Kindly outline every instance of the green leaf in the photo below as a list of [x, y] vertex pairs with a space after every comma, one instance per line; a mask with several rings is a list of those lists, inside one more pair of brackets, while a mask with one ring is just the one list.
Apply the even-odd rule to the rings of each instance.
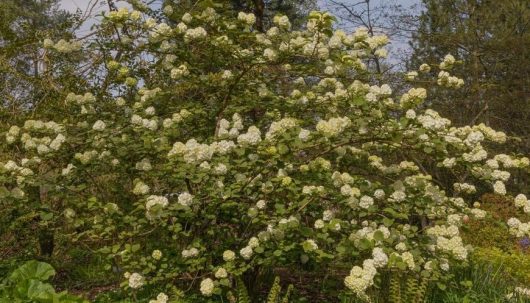
[[370, 240], [366, 239], [362, 239], [360, 240], [359, 241], [359, 248], [363, 250], [366, 250], [372, 247], [372, 244]]
[[383, 241], [384, 239], [384, 235], [381, 231], [377, 230], [374, 234], [374, 239], [377, 241]]
[[26, 296], [28, 298], [40, 302], [47, 302], [51, 301], [55, 294], [55, 291], [51, 285], [37, 280], [29, 280]]
[[390, 227], [394, 222], [394, 220], [388, 218], [384, 218], [382, 222], [383, 222], [383, 223], [386, 227]]
[[56, 273], [52, 266], [46, 263], [33, 260], [25, 263], [25, 264], [18, 268], [11, 274], [10, 279], [11, 281], [16, 282], [33, 279], [40, 281], [45, 281], [47, 280]]

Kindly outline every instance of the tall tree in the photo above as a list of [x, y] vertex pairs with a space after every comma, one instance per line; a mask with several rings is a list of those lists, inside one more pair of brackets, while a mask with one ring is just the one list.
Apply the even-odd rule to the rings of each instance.
[[[0, 92], [3, 97], [0, 112], [0, 120], [17, 117], [24, 111], [35, 109], [46, 101], [54, 98], [55, 83], [69, 83], [62, 81], [51, 81], [53, 77], [59, 75], [63, 78], [63, 73], [58, 73], [57, 68], [64, 69], [73, 69], [66, 58], [53, 58], [53, 60], [58, 59], [66, 64], [55, 65], [56, 70], [51, 70], [48, 65], [50, 56], [43, 47], [42, 40], [49, 39], [56, 42], [61, 39], [73, 39], [73, 33], [72, 28], [76, 19], [74, 15], [60, 9], [58, 0], [5, 0], [0, 2], [0, 82]], [[67, 77], [71, 79], [71, 73], [66, 73]]]
[[459, 125], [484, 123], [497, 129], [503, 130], [509, 134], [519, 137], [518, 150], [527, 154], [530, 150], [530, 73], [530, 6], [526, 0], [506, 0], [502, 1], [480, 0], [423, 0], [425, 8], [420, 17], [420, 26], [411, 43], [414, 50], [411, 63], [415, 67], [424, 62], [431, 63], [439, 62], [447, 53], [451, 53], [463, 62], [455, 66], [455, 74], [464, 76], [465, 84], [459, 91], [451, 92], [444, 90], [434, 91], [430, 98], [434, 107]]

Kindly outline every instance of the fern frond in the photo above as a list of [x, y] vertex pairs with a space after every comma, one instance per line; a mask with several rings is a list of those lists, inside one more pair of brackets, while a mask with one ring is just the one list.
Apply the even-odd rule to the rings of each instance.
[[251, 302], [248, 293], [247, 289], [241, 277], [237, 277], [236, 284], [237, 282], [238, 301], [238, 303], [249, 303]]
[[390, 286], [389, 290], [390, 294], [389, 295], [390, 299], [390, 303], [405, 303], [403, 302], [402, 302], [401, 291], [400, 278], [400, 274], [396, 272], [392, 272], [390, 276]]
[[415, 301], [414, 301], [416, 293], [418, 292], [418, 283], [417, 279], [413, 276], [409, 276], [407, 279], [406, 286], [406, 301], [407, 303], [412, 302], [417, 302]]
[[267, 300], [267, 303], [277, 303], [281, 290], [280, 282], [280, 278], [279, 277], [275, 277], [273, 284], [269, 292]]
[[420, 303], [425, 301], [425, 297], [427, 292], [428, 283], [428, 279], [426, 278], [422, 278], [420, 281], [420, 283], [416, 292], [415, 297], [413, 302], [417, 302]]
[[289, 298], [294, 288], [295, 287], [291, 284], [290, 283], [287, 289], [286, 293], [283, 298], [282, 301], [282, 303], [287, 303], [289, 302]]

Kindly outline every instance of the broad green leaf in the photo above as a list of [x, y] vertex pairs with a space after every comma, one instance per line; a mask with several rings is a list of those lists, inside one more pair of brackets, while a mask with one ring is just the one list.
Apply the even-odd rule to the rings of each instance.
[[10, 276], [10, 280], [14, 282], [19, 282], [25, 280], [33, 279], [41, 281], [45, 281], [47, 280], [56, 273], [52, 266], [46, 263], [33, 260], [27, 262], [23, 265], [15, 270]]

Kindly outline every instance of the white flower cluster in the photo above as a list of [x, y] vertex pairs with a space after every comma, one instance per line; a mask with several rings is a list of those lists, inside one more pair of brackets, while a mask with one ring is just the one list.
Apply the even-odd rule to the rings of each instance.
[[297, 126], [296, 120], [292, 118], [285, 118], [278, 121], [272, 122], [269, 128], [269, 129], [265, 135], [266, 140], [273, 140], [277, 137], [282, 135], [283, 134], [288, 130]]
[[309, 239], [305, 241], [303, 245], [305, 251], [308, 252], [314, 251], [318, 249], [318, 246], [316, 242], [312, 239]]
[[256, 18], [254, 14], [250, 13], [239, 12], [238, 15], [238, 20], [239, 20], [250, 26], [251, 25], [252, 25], [256, 22]]
[[203, 161], [207, 161], [211, 159], [215, 151], [215, 147], [207, 144], [203, 144], [199, 143], [194, 139], [190, 139], [184, 144], [180, 142], [175, 142], [167, 157], [182, 156], [185, 162], [189, 163], [193, 163], [197, 164]]
[[418, 72], [414, 71], [412, 71], [408, 72], [405, 76], [405, 79], [409, 81], [415, 80], [416, 77], [418, 77]]
[[426, 231], [428, 235], [434, 237], [436, 244], [436, 248], [443, 252], [449, 253], [459, 260], [463, 260], [467, 259], [468, 252], [464, 245], [460, 236], [459, 235], [459, 230], [456, 224], [460, 224], [461, 219], [459, 215], [455, 215], [447, 219], [450, 226], [440, 225], [436, 225], [430, 228]]
[[363, 196], [360, 198], [359, 207], [366, 209], [373, 205], [374, 203], [374, 199], [371, 197], [367, 196]]
[[93, 125], [92, 129], [96, 131], [101, 131], [105, 130], [106, 126], [105, 122], [101, 120], [97, 120], [99, 121], [96, 121]]
[[145, 208], [146, 206], [146, 217], [149, 219], [153, 219], [159, 213], [155, 212], [155, 211], [154, 207], [157, 206], [161, 208], [165, 208], [168, 204], [169, 203], [167, 198], [163, 196], [160, 196], [152, 195], [148, 197], [147, 196]]
[[437, 84], [441, 86], [443, 86], [451, 88], [459, 88], [463, 86], [464, 84], [464, 80], [450, 75], [448, 72], [444, 71], [440, 71], [438, 75]]
[[192, 204], [193, 200], [193, 196], [187, 192], [182, 192], [184, 193], [180, 193], [178, 197], [178, 203], [184, 206], [189, 206]]
[[318, 194], [322, 194], [324, 191], [324, 187], [322, 186], [318, 186], [310, 185], [308, 186], [304, 186], [302, 189], [302, 193], [308, 195]]
[[94, 159], [97, 158], [98, 155], [101, 155], [95, 150], [90, 150], [92, 151], [88, 151], [81, 153], [76, 153], [74, 156], [75, 159], [79, 161], [83, 164], [87, 164]]
[[149, 303], [167, 303], [169, 298], [168, 297], [165, 293], [159, 293], [156, 298], [155, 300], [150, 300]]
[[462, 154], [462, 157], [464, 161], [469, 162], [478, 162], [482, 161], [486, 159], [488, 155], [486, 150], [479, 144], [478, 144], [470, 151], [472, 152]]
[[373, 240], [374, 240], [374, 235], [377, 231], [378, 232], [382, 233], [384, 239], [388, 239], [390, 237], [390, 233], [389, 229], [385, 226], [381, 224], [378, 228], [376, 223], [372, 221], [372, 224], [368, 226], [368, 222], [367, 221], [363, 221], [362, 223], [364, 227], [363, 228], [358, 230], [353, 234], [349, 238], [355, 241], [354, 242], [357, 246], [358, 240], [362, 239]]
[[402, 190], [396, 190], [390, 195], [388, 200], [392, 202], [401, 202], [405, 201], [406, 197], [407, 197], [406, 193]]
[[363, 296], [368, 288], [373, 285], [374, 281], [373, 280], [377, 272], [373, 259], [368, 259], [363, 262], [363, 267], [358, 266], [354, 266], [351, 270], [349, 275], [344, 279], [345, 286], [359, 296]]
[[485, 136], [488, 139], [494, 142], [502, 144], [506, 142], [507, 137], [505, 133], [501, 131], [496, 131], [490, 127], [487, 126], [483, 123], [478, 124], [480, 125], [473, 126], [473, 130], [482, 132]]
[[186, 41], [191, 41], [201, 39], [206, 37], [207, 35], [207, 33], [205, 29], [201, 27], [196, 27], [198, 28], [188, 29], [187, 29], [184, 35], [185, 42]]
[[470, 212], [473, 216], [473, 217], [477, 219], [481, 219], [486, 217], [486, 211], [476, 208], [474, 208], [470, 210]]
[[[225, 119], [221, 119], [219, 122], [218, 129], [217, 137], [218, 136], [222, 138], [227, 137], [235, 138], [239, 135], [239, 131], [243, 129], [244, 128], [242, 119], [240, 115], [236, 113], [232, 116], [232, 123]], [[230, 128], [231, 124], [233, 126]]]
[[512, 168], [516, 167], [521, 168], [527, 167], [530, 165], [530, 161], [529, 158], [525, 157], [519, 159], [513, 158], [505, 154], [499, 154], [494, 156], [494, 160], [498, 161], [500, 163], [506, 168]]
[[181, 78], [189, 75], [189, 71], [186, 65], [183, 64], [176, 68], [171, 69], [170, 75], [172, 79], [179, 79]]
[[277, 25], [280, 28], [286, 30], [290, 30], [291, 28], [291, 24], [288, 17], [284, 15], [282, 16], [281, 16], [278, 15], [273, 18], [273, 23]]
[[213, 292], [215, 286], [213, 280], [209, 278], [205, 278], [207, 279], [202, 280], [200, 284], [200, 292], [205, 296], [211, 296]]
[[457, 236], [451, 237], [453, 238], [437, 237], [436, 247], [442, 251], [451, 253], [457, 260], [467, 260], [468, 251], [464, 246], [461, 237]]
[[128, 19], [135, 20], [139, 20], [142, 14], [138, 11], [134, 10], [130, 12], [128, 8], [126, 7], [121, 7], [117, 10], [112, 10], [107, 13], [105, 17], [111, 21], [115, 22], [119, 22], [124, 21]]
[[408, 92], [402, 95], [400, 99], [400, 104], [402, 108], [406, 108], [413, 107], [419, 105], [424, 102], [427, 96], [427, 92], [426, 89], [422, 88], [411, 88]]
[[135, 184], [132, 192], [136, 195], [143, 195], [149, 193], [150, 189], [150, 188], [148, 185], [141, 181], [137, 181]]
[[407, 266], [410, 270], [412, 270], [414, 269], [416, 264], [415, 263], [414, 257], [411, 252], [406, 251], [400, 254], [401, 259]]
[[59, 40], [56, 44], [50, 39], [45, 39], [42, 45], [46, 48], [52, 48], [61, 53], [69, 53], [73, 52], [78, 51], [82, 48], [82, 45], [80, 41], [67, 41], [63, 39]]
[[153, 254], [151, 255], [153, 259], [158, 260], [160, 260], [162, 257], [162, 252], [159, 250], [155, 250], [151, 253]]
[[439, 68], [443, 70], [450, 69], [451, 69], [456, 61], [454, 57], [450, 54], [448, 54], [444, 57], [443, 61], [440, 64]]
[[250, 246], [246, 246], [240, 250], [240, 255], [244, 258], [242, 259], [248, 260], [252, 257], [253, 253], [253, 248]]
[[135, 164], [135, 168], [138, 170], [143, 171], [148, 171], [152, 170], [152, 165], [149, 159], [147, 158], [145, 158]]
[[143, 286], [145, 282], [145, 279], [141, 274], [137, 273], [133, 273], [128, 276], [128, 283], [129, 287], [134, 288], [132, 289], [137, 289]]
[[519, 219], [515, 218], [510, 218], [507, 222], [509, 229], [510, 233], [515, 236], [518, 237], [530, 236], [530, 222], [524, 223], [522, 223]]
[[254, 145], [258, 144], [261, 140], [261, 134], [260, 130], [256, 127], [254, 126], [250, 126], [247, 131], [247, 133], [239, 135], [237, 138], [237, 142], [241, 145], [245, 146], [248, 145]]
[[381, 268], [387, 265], [388, 261], [388, 257], [385, 253], [382, 248], [376, 247], [375, 247], [372, 252], [372, 257], [374, 261], [374, 266], [377, 268]]
[[473, 185], [466, 183], [454, 183], [453, 186], [456, 192], [470, 194], [472, 194], [476, 192], [476, 187]]
[[[340, 188], [341, 192], [342, 195], [350, 197], [359, 197], [361, 194], [360, 189], [356, 187], [353, 187], [348, 184], [345, 184]], [[363, 203], [370, 203], [368, 200], [367, 202], [365, 197], [365, 202]]]
[[342, 117], [340, 118], [332, 118], [328, 120], [320, 120], [316, 126], [316, 130], [323, 134], [326, 137], [333, 137], [338, 135], [344, 131], [347, 127], [351, 125], [351, 120], [347, 117]]
[[506, 189], [504, 183], [501, 181], [496, 181], [493, 185], [494, 192], [500, 195], [505, 195], [506, 193]]
[[419, 115], [417, 119], [424, 128], [431, 130], [442, 130], [444, 129], [451, 124], [451, 121], [445, 118], [442, 118], [436, 111], [429, 109], [425, 111], [423, 115]]
[[530, 211], [530, 202], [524, 194], [520, 194], [516, 196], [514, 200], [514, 203], [517, 208], [522, 208], [525, 213], [529, 213]]
[[158, 129], [158, 120], [155, 118], [151, 119], [143, 118], [137, 114], [133, 114], [131, 118], [131, 124], [134, 126], [138, 127], [142, 127], [149, 130], [154, 131]]
[[[26, 177], [34, 175], [34, 172], [29, 168], [25, 167], [21, 167], [15, 162], [11, 160], [7, 160], [9, 161], [3, 165], [4, 169], [9, 172], [17, 178], [17, 184], [22, 184], [26, 179]], [[24, 193], [21, 190], [17, 193], [22, 194]]]
[[219, 279], [227, 278], [228, 277], [228, 273], [225, 268], [221, 268], [223, 267], [219, 268], [218, 268], [215, 273], [214, 276]]
[[391, 95], [392, 91], [389, 85], [385, 84], [381, 86], [373, 85], [369, 87], [369, 92], [364, 96], [367, 101], [372, 103], [377, 101], [381, 98], [387, 97]]
[[195, 257], [199, 255], [199, 250], [197, 248], [193, 247], [189, 249], [184, 249], [181, 253], [182, 257], [187, 259]]
[[233, 251], [229, 250], [225, 250], [223, 253], [223, 260], [227, 262], [233, 261], [235, 259], [236, 255]]
[[66, 98], [65, 101], [69, 103], [75, 102], [76, 104], [81, 105], [91, 104], [97, 101], [95, 97], [92, 93], [88, 92], [83, 95], [77, 95], [73, 93], [69, 93]]
[[21, 129], [17, 126], [12, 126], [5, 135], [7, 143], [10, 144], [14, 143], [20, 135], [20, 141], [23, 143], [24, 149], [29, 150], [35, 149], [38, 154], [47, 154], [53, 151], [59, 150], [62, 145], [66, 140], [66, 138], [63, 133], [65, 128], [61, 125], [53, 121], [45, 122], [38, 120], [27, 120], [24, 124], [23, 129], [40, 133], [45, 132], [51, 132], [57, 135], [53, 140], [50, 136], [39, 137], [33, 137], [28, 133], [21, 133]]
[[172, 127], [175, 123], [179, 123], [181, 122], [192, 115], [192, 113], [185, 109], [181, 109], [178, 113], [174, 113], [171, 118], [167, 118], [163, 120], [163, 124], [164, 128], [168, 128]]
[[420, 65], [419, 70], [419, 71], [423, 73], [427, 73], [430, 72], [431, 68], [428, 64], [424, 63]]

